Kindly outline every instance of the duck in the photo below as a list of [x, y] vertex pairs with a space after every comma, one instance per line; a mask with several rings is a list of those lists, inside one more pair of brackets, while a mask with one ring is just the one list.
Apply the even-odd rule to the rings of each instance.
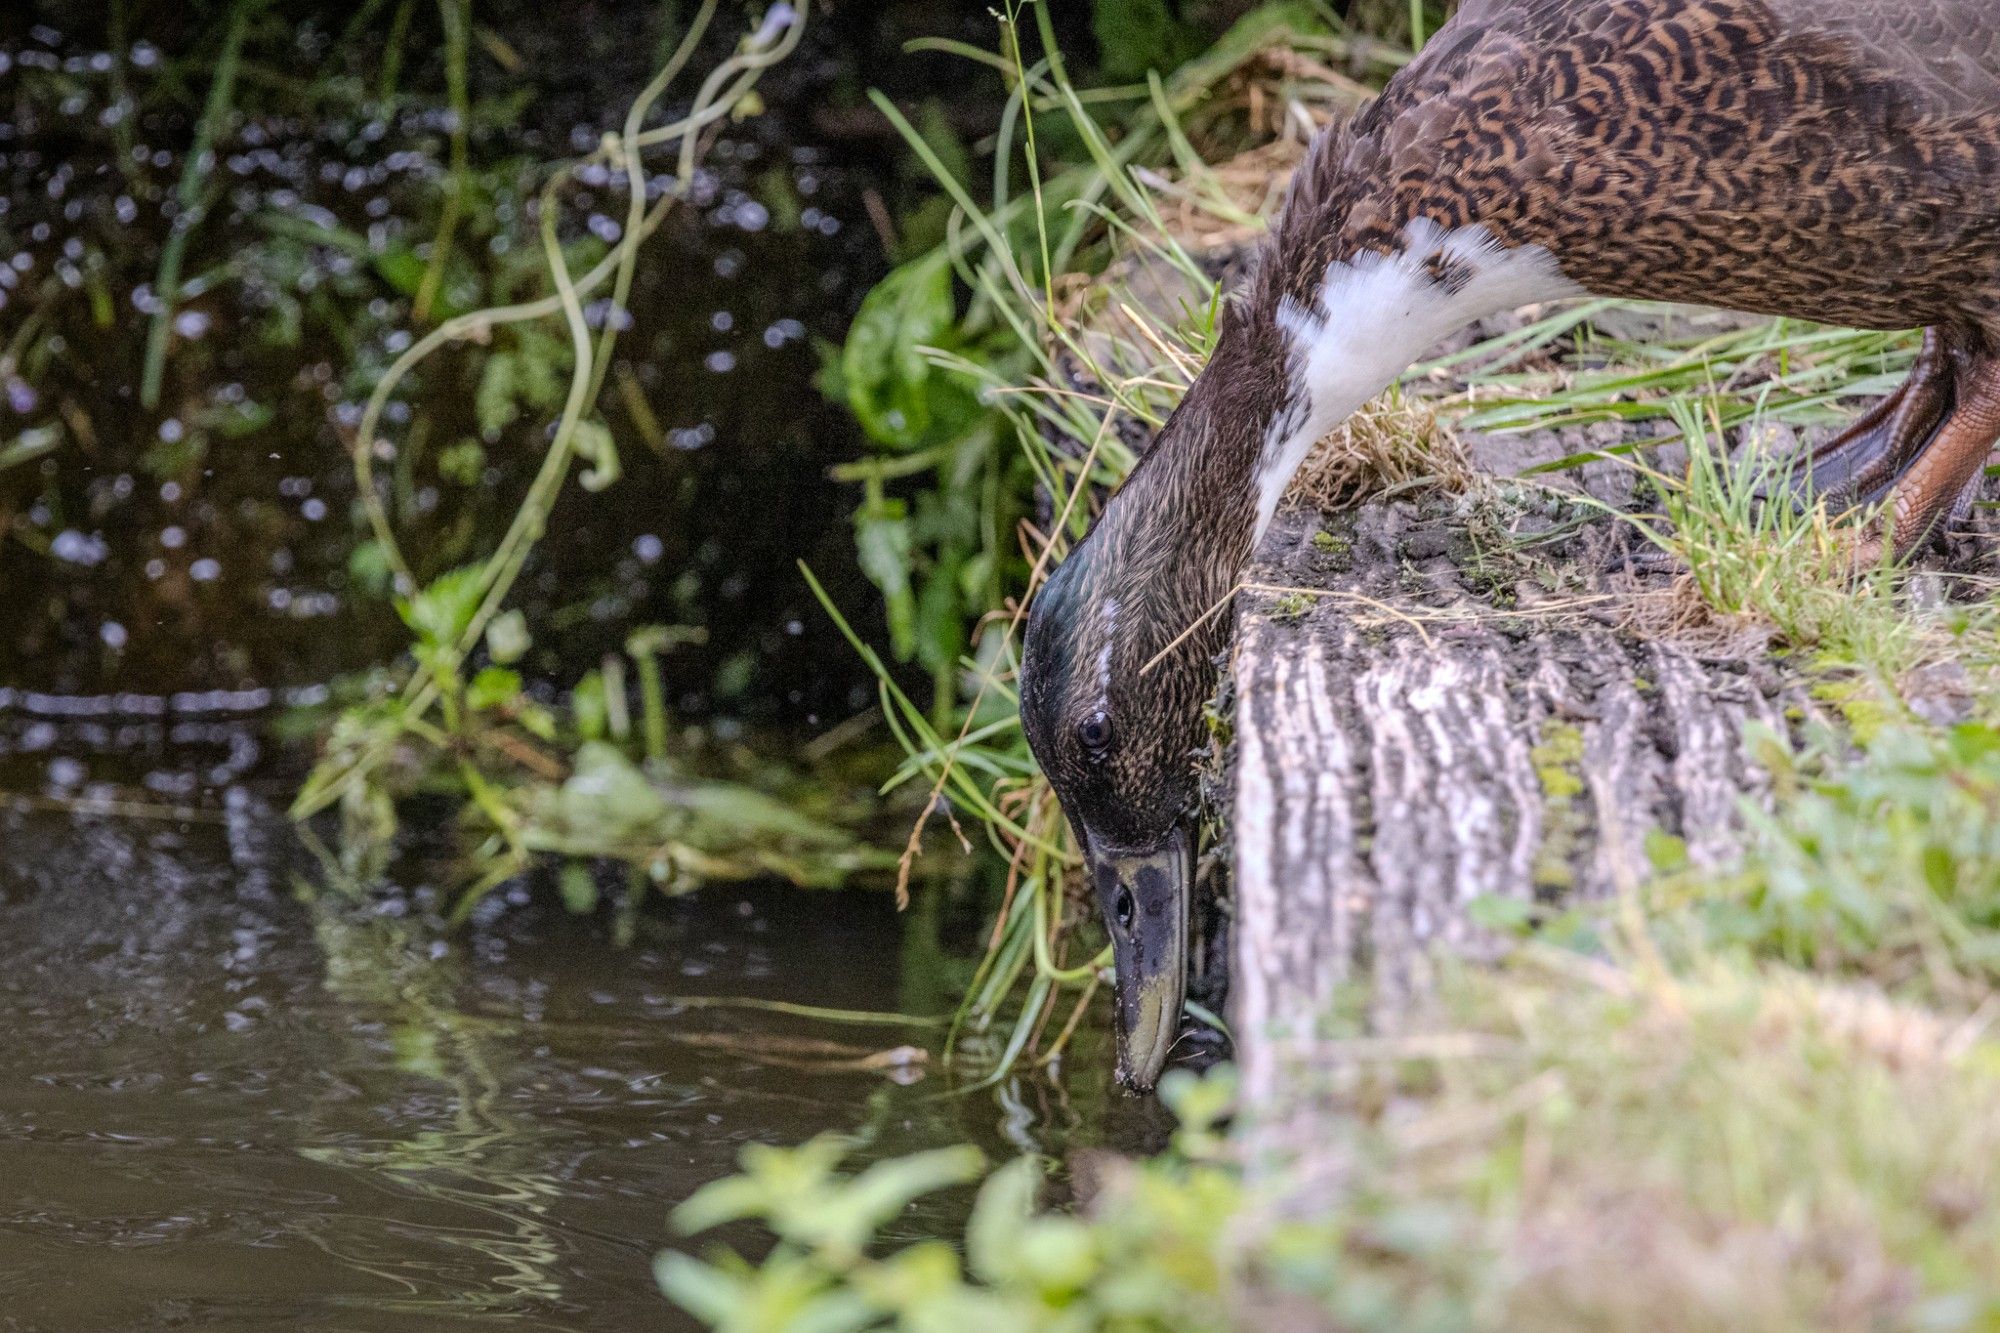
[[1245, 278], [1223, 306], [1208, 361], [1119, 489], [1030, 602], [1018, 675], [1022, 730], [1068, 821], [1112, 945], [1118, 1081], [1136, 1092], [1153, 1087], [1181, 1033], [1196, 857], [1197, 761], [1210, 745], [1204, 714], [1233, 631], [1232, 594], [1309, 448], [1455, 330], [1517, 307], [1581, 296], [1680, 302], [1878, 330], [1924, 330], [1922, 350], [1905, 384], [1796, 463], [1801, 498], [1873, 505], [1855, 559], [1914, 551], [1969, 504], [2000, 431], [2000, 17], [1990, 0], [1463, 0], [1454, 16], [1363, 112], [1315, 137]]

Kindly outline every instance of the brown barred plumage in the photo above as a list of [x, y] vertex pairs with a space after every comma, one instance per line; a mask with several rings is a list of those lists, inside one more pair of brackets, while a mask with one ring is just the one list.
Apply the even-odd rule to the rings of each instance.
[[1688, 301], [1881, 329], [1967, 323], [2000, 330], [2000, 9], [1986, 0], [1478, 0], [1352, 124], [1326, 137], [1299, 173], [1256, 303], [1307, 290], [1330, 261], [1357, 247], [1392, 249], [1410, 218], [1429, 217], [1447, 228], [1483, 223], [1506, 245], [1545, 245], [1577, 283], [1599, 294]]

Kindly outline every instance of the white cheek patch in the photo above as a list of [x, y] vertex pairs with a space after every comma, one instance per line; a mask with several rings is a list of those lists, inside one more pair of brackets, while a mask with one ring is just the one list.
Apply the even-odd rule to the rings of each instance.
[[[1281, 414], [1266, 434], [1257, 469], [1259, 541], [1270, 523], [1280, 499], [1315, 442], [1391, 384], [1430, 347], [1471, 321], [1527, 304], [1580, 294], [1581, 289], [1563, 275], [1552, 254], [1541, 246], [1502, 249], [1482, 225], [1447, 232], [1425, 219], [1408, 226], [1403, 250], [1391, 256], [1372, 252], [1329, 266], [1313, 309], [1285, 300], [1275, 316], [1296, 354], [1295, 398], [1303, 410]], [[1434, 258], [1465, 279], [1454, 292], [1435, 279], [1428, 267]]]

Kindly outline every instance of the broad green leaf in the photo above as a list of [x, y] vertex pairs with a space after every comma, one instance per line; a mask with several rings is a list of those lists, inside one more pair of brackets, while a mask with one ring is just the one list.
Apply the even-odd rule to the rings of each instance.
[[911, 581], [912, 536], [905, 507], [900, 500], [888, 499], [863, 504], [854, 517], [859, 565], [884, 595], [893, 651], [898, 660], [907, 661], [916, 653], [917, 608]]
[[856, 1270], [854, 1287], [877, 1309], [915, 1319], [963, 1290], [958, 1255], [946, 1241], [930, 1241], [908, 1246], [874, 1267]]
[[597, 885], [588, 865], [579, 861], [565, 862], [559, 877], [560, 892], [566, 909], [575, 915], [588, 915], [596, 910], [599, 900]]
[[592, 671], [585, 674], [572, 691], [570, 701], [572, 715], [579, 735], [586, 741], [601, 741], [608, 735], [608, 709], [605, 683], [601, 672]]
[[470, 625], [484, 594], [485, 568], [481, 565], [470, 565], [442, 574], [414, 597], [398, 600], [397, 609], [404, 622], [427, 645], [443, 647], [455, 644]]
[[1036, 1290], [1055, 1297], [1066, 1296], [1085, 1287], [1096, 1272], [1098, 1265], [1097, 1246], [1090, 1227], [1075, 1217], [1052, 1214], [1035, 1218], [1024, 1228], [1015, 1258], [1020, 1273]]
[[562, 832], [573, 839], [600, 846], [661, 840], [671, 832], [673, 808], [667, 799], [621, 751], [601, 741], [589, 741], [577, 753], [574, 772], [556, 793], [549, 813]]
[[967, 1258], [974, 1274], [987, 1283], [999, 1284], [1015, 1271], [1021, 1236], [1032, 1218], [1041, 1182], [1041, 1166], [1033, 1156], [1024, 1156], [994, 1172], [982, 1186], [966, 1229]]
[[394, 579], [386, 550], [379, 541], [369, 540], [362, 542], [353, 549], [347, 561], [348, 574], [363, 591], [378, 594], [388, 589]]
[[706, 1184], [674, 1209], [670, 1218], [677, 1231], [690, 1236], [724, 1223], [750, 1217], [772, 1219], [789, 1205], [816, 1200], [833, 1177], [834, 1171], [849, 1150], [849, 1141], [835, 1134], [823, 1134], [796, 1147], [786, 1148], [754, 1143], [745, 1146], [738, 1158], [743, 1173]]
[[676, 1251], [664, 1251], [654, 1260], [654, 1274], [657, 1283], [667, 1297], [710, 1327], [727, 1325], [748, 1303], [750, 1286], [759, 1279], [726, 1272], [721, 1268]]
[[407, 246], [397, 245], [371, 256], [372, 267], [389, 287], [403, 297], [414, 297], [422, 285], [427, 266], [425, 261]]
[[1170, 73], [1203, 48], [1202, 35], [1176, 17], [1166, 0], [1095, 0], [1093, 7], [1093, 29], [1102, 58], [1104, 76], [1114, 82], [1142, 81], [1149, 72]]
[[1162, 1079], [1159, 1091], [1161, 1098], [1174, 1113], [1185, 1130], [1203, 1134], [1214, 1130], [1234, 1109], [1237, 1091], [1237, 1078], [1232, 1066], [1220, 1065], [1202, 1075], [1178, 1069]]
[[956, 323], [948, 252], [941, 249], [895, 269], [870, 291], [853, 321], [841, 355], [840, 378], [850, 408], [872, 439], [891, 448], [915, 448], [929, 437], [932, 419], [931, 382], [938, 377], [919, 349], [948, 341]]
[[475, 710], [486, 710], [511, 704], [520, 697], [522, 686], [521, 676], [516, 672], [506, 668], [490, 666], [481, 670], [470, 683], [466, 697], [467, 706]]
[[977, 1177], [984, 1164], [983, 1155], [974, 1147], [963, 1145], [880, 1161], [816, 1202], [808, 1215], [793, 1215], [787, 1230], [802, 1241], [833, 1251], [837, 1255], [859, 1254], [881, 1226], [900, 1213], [912, 1200], [944, 1188], [967, 1183]]
[[915, 646], [917, 659], [929, 670], [936, 671], [959, 661], [966, 650], [965, 626], [967, 613], [959, 595], [959, 574], [963, 558], [954, 550], [947, 553], [927, 574], [916, 596], [915, 625]]
[[680, 789], [675, 794], [694, 821], [685, 834], [690, 841], [721, 848], [776, 839], [820, 845], [838, 845], [848, 842], [847, 835], [754, 788], [726, 782], [703, 782]]

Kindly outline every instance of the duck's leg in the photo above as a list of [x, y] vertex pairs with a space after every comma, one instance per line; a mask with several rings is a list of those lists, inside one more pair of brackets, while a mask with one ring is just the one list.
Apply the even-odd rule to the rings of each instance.
[[1818, 498], [1842, 505], [1884, 489], [1929, 445], [1952, 406], [1958, 369], [1947, 338], [1937, 329], [1926, 330], [1921, 352], [1906, 382], [1843, 432], [1797, 460], [1787, 476], [1794, 499]]
[[1946, 349], [1952, 364], [1954, 405], [1929, 442], [1896, 478], [1867, 498], [1887, 502], [1882, 531], [1856, 549], [1857, 565], [1879, 558], [1884, 540], [1895, 553], [1904, 554], [1924, 544], [1975, 488], [2000, 436], [2000, 353], [1984, 335], [1949, 338]]

